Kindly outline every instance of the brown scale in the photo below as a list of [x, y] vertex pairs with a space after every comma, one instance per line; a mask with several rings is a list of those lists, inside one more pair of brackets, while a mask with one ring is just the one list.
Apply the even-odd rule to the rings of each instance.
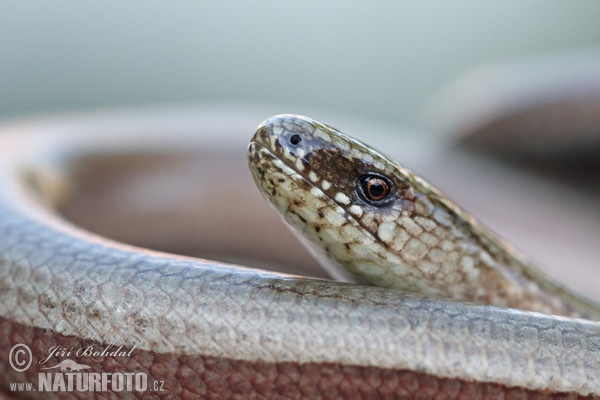
[[[267, 185], [266, 197], [273, 201], [289, 222], [318, 246], [322, 247], [331, 259], [349, 269], [356, 281], [407, 290], [417, 290], [429, 295], [466, 301], [538, 311], [546, 313], [589, 317], [596, 314], [593, 304], [544, 277], [522, 255], [518, 254], [429, 184], [377, 151], [327, 126], [303, 117], [288, 116], [283, 124], [278, 120], [267, 120], [257, 133], [253, 141], [269, 150], [272, 156], [254, 162], [258, 169], [255, 178], [260, 186], [266, 187], [261, 171], [278, 176], [279, 181]], [[328, 242], [332, 237], [327, 214], [338, 206], [347, 222], [354, 221], [350, 230], [349, 242], [341, 243], [346, 250], [336, 253], [337, 244]], [[367, 199], [361, 181], [366, 175], [389, 186], [389, 194], [385, 199]], [[350, 259], [355, 247], [363, 241], [377, 243], [380, 249], [373, 247], [371, 255]], [[378, 229], [395, 214], [402, 216], [394, 219], [396, 226], [390, 241], [384, 241]], [[287, 171], [273, 165], [276, 158], [304, 179], [289, 179]], [[276, 187], [286, 178], [294, 189], [286, 193], [277, 193]], [[380, 271], [369, 272], [365, 266], [371, 264], [375, 269], [390, 268], [383, 278]], [[336, 225], [341, 239], [348, 223]], [[399, 252], [393, 248], [396, 239], [403, 241]], [[389, 264], [390, 257], [399, 259], [399, 264]], [[310, 191], [316, 188], [322, 193], [321, 198]], [[403, 230], [410, 235], [408, 240], [402, 239]], [[355, 207], [362, 209], [362, 215], [356, 215]], [[284, 207], [283, 202], [291, 202], [292, 207]], [[315, 211], [305, 210], [313, 206]], [[437, 226], [422, 226], [433, 223]]]

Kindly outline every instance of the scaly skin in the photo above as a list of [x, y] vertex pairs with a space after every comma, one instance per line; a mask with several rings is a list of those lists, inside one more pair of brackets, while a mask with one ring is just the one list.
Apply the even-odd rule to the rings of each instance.
[[[250, 164], [255, 180], [262, 192], [285, 218], [292, 225], [332, 262], [325, 264], [339, 266], [357, 282], [420, 293], [429, 296], [570, 316], [600, 319], [600, 307], [548, 279], [513, 249], [462, 211], [441, 193], [421, 178], [367, 145], [346, 136], [333, 128], [303, 116], [281, 115], [267, 120], [259, 127], [250, 147]], [[359, 177], [372, 173], [387, 177], [393, 186], [386, 204], [369, 204], [360, 193]]]
[[[150, 381], [164, 381], [163, 392], [44, 392], [45, 398], [111, 398], [118, 397], [230, 399], [272, 398], [283, 399], [348, 398], [352, 399], [475, 398], [576, 398], [600, 396], [600, 323], [543, 315], [502, 308], [439, 300], [382, 288], [302, 278], [206, 260], [174, 256], [125, 245], [92, 235], [66, 222], [56, 214], [44, 185], [52, 179], [70, 186], [69, 154], [83, 155], [82, 144], [107, 157], [117, 151], [122, 156], [151, 144], [147, 132], [159, 129], [148, 116], [119, 123], [111, 116], [3, 129], [0, 163], [0, 389], [8, 393], [11, 382], [32, 382], [37, 388], [39, 368], [56, 365], [66, 358], [89, 366], [92, 372], [146, 373]], [[76, 349], [86, 346], [106, 347], [109, 343], [132, 352], [130, 357], [51, 357], [44, 366], [39, 364], [53, 345]], [[32, 349], [32, 368], [16, 373], [7, 360], [11, 347], [22, 342]], [[181, 127], [181, 118], [166, 115], [160, 129], [168, 140], [159, 150], [167, 152], [168, 143], [181, 143], [188, 147], [189, 136], [173, 141], [171, 133]], [[53, 179], [43, 161], [53, 160], [64, 166]], [[100, 131], [104, 135], [93, 142], [87, 134]], [[105, 133], [116, 132], [110, 147]], [[204, 124], [192, 125], [188, 131], [196, 133]], [[240, 183], [233, 178], [226, 182], [236, 189]], [[39, 392], [17, 394], [38, 397]]]

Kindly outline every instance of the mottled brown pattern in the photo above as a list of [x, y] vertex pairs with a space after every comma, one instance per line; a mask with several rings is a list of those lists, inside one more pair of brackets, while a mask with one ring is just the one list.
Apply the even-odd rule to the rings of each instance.
[[[138, 346], [129, 361], [118, 362], [110, 359], [84, 360], [105, 371], [131, 367], [165, 379], [173, 392], [163, 397], [217, 397], [260, 398], [258, 394], [294, 394], [294, 390], [326, 396], [335, 385], [338, 395], [379, 388], [432, 388], [419, 393], [423, 397], [455, 395], [457, 381], [464, 390], [483, 390], [489, 383], [462, 386], [464, 382], [491, 382], [508, 387], [528, 388], [527, 394], [543, 396], [547, 391], [600, 395], [600, 323], [553, 317], [501, 308], [427, 298], [395, 290], [284, 275], [212, 261], [158, 253], [117, 243], [85, 232], [62, 221], [30, 187], [22, 172], [25, 167], [35, 172], [38, 160], [65, 160], [52, 151], [52, 140], [28, 141], [12, 137], [19, 145], [3, 152], [0, 161], [0, 347], [0, 387], [7, 388], [14, 377], [5, 354], [13, 343], [30, 344], [37, 357], [42, 357], [51, 345], [122, 344], [126, 347]], [[315, 209], [315, 217], [328, 221], [318, 233], [324, 238], [340, 234], [332, 226], [343, 225], [342, 235], [356, 234], [341, 206], [332, 213], [330, 208]], [[125, 124], [140, 135], [120, 136], [113, 145], [121, 151], [127, 143], [137, 149], [147, 142], [140, 140], [152, 125]], [[266, 186], [280, 194], [288, 182], [282, 176], [264, 180]], [[428, 222], [415, 220], [415, 224], [405, 223], [406, 229], [427, 232]], [[292, 218], [309, 221], [311, 209], [306, 207]], [[60, 138], [66, 155], [76, 137]], [[300, 190], [297, 204], [306, 203], [305, 190]], [[65, 130], [79, 132], [81, 125]], [[522, 389], [515, 389], [514, 396], [521, 396]], [[332, 243], [329, 251], [339, 251]], [[60, 133], [63, 128], [46, 130]]]
[[[598, 318], [600, 313], [597, 306], [548, 279], [522, 255], [461, 210], [436, 189], [416, 175], [365, 144], [346, 136], [333, 128], [302, 116], [284, 115], [267, 120], [256, 133], [250, 151], [250, 165], [257, 183], [265, 195], [292, 225], [330, 259], [328, 265], [337, 265], [357, 282], [418, 292], [431, 296], [537, 311], [545, 313]], [[392, 185], [391, 195], [383, 204], [369, 204], [359, 195], [360, 177], [368, 173], [376, 173], [388, 178]], [[293, 144], [289, 139], [294, 135], [298, 138]]]

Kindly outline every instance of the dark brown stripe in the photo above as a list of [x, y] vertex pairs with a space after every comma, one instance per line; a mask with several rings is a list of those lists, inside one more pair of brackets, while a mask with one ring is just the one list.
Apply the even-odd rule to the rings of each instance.
[[[520, 388], [509, 388], [499, 384], [470, 382], [462, 380], [438, 378], [429, 374], [381, 368], [313, 363], [300, 364], [290, 362], [280, 363], [253, 362], [210, 357], [165, 355], [135, 349], [131, 357], [53, 357], [44, 366], [54, 366], [66, 358], [91, 367], [87, 372], [142, 372], [148, 374], [149, 390], [153, 380], [164, 382], [164, 392], [98, 393], [68, 392], [47, 394], [70, 398], [118, 398], [246, 399], [490, 399], [572, 399], [595, 398], [562, 393], [542, 393]], [[39, 371], [38, 361], [46, 357], [50, 348], [54, 346], [77, 349], [88, 346], [103, 350], [108, 344], [82, 340], [75, 337], [57, 335], [53, 331], [29, 327], [0, 318], [0, 388], [10, 396], [9, 382], [32, 382], [36, 389], [38, 384], [38, 372], [53, 372], [60, 375], [59, 369]], [[18, 343], [24, 343], [31, 347], [33, 354], [33, 363], [27, 372], [17, 373], [8, 365], [8, 355], [11, 347]], [[39, 392], [17, 394], [32, 398], [41, 397]]]

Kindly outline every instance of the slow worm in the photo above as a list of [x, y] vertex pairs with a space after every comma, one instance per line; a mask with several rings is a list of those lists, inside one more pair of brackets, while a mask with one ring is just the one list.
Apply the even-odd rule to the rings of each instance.
[[[37, 389], [42, 366], [54, 366], [67, 357], [90, 367], [90, 371], [105, 373], [145, 373], [150, 383], [147, 391], [119, 392], [117, 396], [203, 398], [519, 398], [600, 396], [600, 322], [444, 299], [384, 288], [300, 277], [218, 262], [151, 251], [109, 240], [78, 228], [57, 215], [56, 210], [68, 196], [75, 178], [87, 159], [103, 160], [103, 165], [117, 164], [131, 158], [127, 149], [139, 147], [141, 142], [153, 143], [153, 134], [124, 121], [120, 126], [121, 136], [129, 130], [140, 131], [134, 136], [92, 143], [74, 134], [80, 126], [65, 128], [58, 123], [48, 134], [34, 135], [35, 128], [20, 128], [27, 133], [2, 136], [0, 173], [0, 386], [7, 394], [34, 397], [40, 393], [13, 392], [11, 382], [32, 382]], [[524, 288], [525, 298], [537, 298], [530, 308], [587, 315], [594, 311], [573, 295], [557, 300], [545, 293], [555, 288], [544, 281], [540, 286]], [[92, 356], [54, 356], [41, 365], [51, 348], [78, 349], [92, 346], [101, 350], [111, 344], [130, 355], [126, 357]], [[8, 361], [10, 349], [17, 344], [26, 344], [32, 351], [32, 367], [18, 373]], [[50, 397], [110, 397], [107, 392], [56, 391], [44, 393]], [[166, 140], [137, 157], [141, 166], [173, 144]], [[203, 191], [214, 192], [231, 181], [210, 180]], [[192, 145], [183, 143], [175, 154], [180, 159]], [[89, 183], [102, 184], [103, 175], [88, 175]], [[160, 382], [163, 391], [154, 391], [153, 382]], [[98, 133], [107, 129], [100, 124], [95, 127]], [[126, 208], [127, 198], [117, 202]], [[19, 132], [18, 125], [6, 129]], [[492, 260], [502, 256], [491, 252]], [[135, 179], [121, 184], [134, 185]], [[161, 158], [168, 165], [170, 156]], [[151, 202], [146, 207], [161, 207]]]

